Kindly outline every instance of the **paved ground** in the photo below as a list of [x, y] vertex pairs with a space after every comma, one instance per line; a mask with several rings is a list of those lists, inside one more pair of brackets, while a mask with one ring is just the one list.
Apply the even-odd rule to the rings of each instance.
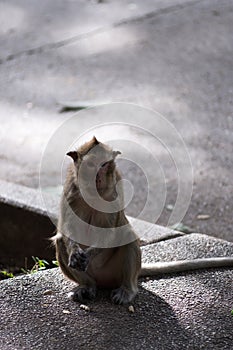
[[[57, 100], [111, 100], [138, 103], [161, 112], [179, 130], [185, 141], [192, 161], [194, 172], [194, 186], [191, 204], [183, 222], [198, 231], [232, 240], [232, 178], [233, 160], [232, 156], [233, 142], [232, 88], [233, 78], [232, 64], [233, 50], [232, 24], [233, 16], [233, 5], [231, 0], [176, 1], [120, 1], [108, 0], [101, 3], [93, 1], [49, 1], [43, 2], [23, 0], [12, 2], [0, 1], [0, 80], [0, 120], [1, 126], [0, 175], [1, 179], [38, 188], [38, 169], [41, 156], [49, 138], [60, 124], [72, 114], [60, 114]], [[174, 174], [174, 167], [162, 155], [158, 160], [166, 173], [167, 193], [166, 204], [174, 204], [177, 193], [177, 180]], [[129, 169], [122, 168], [142, 188], [141, 174], [133, 167]], [[48, 180], [47, 185], [52, 186], [59, 173], [53, 169], [46, 175]], [[170, 211], [165, 208], [158, 223], [166, 225]], [[140, 204], [140, 198], [129, 209], [129, 214], [135, 215]], [[210, 215], [208, 220], [197, 220], [197, 214]], [[147, 161], [147, 167], [151, 168], [151, 163]]]
[[[101, 350], [106, 348], [110, 349], [197, 350], [229, 350], [233, 346], [232, 325], [233, 319], [231, 314], [232, 302], [232, 283], [233, 273], [231, 269], [202, 271], [184, 274], [161, 276], [141, 281], [138, 295], [134, 302], [135, 312], [131, 315], [126, 307], [110, 304], [108, 291], [99, 293], [97, 300], [88, 304], [91, 310], [89, 313], [81, 309], [79, 303], [75, 303], [67, 299], [67, 294], [73, 287], [72, 283], [64, 280], [57, 268], [35, 274], [0, 282], [0, 304], [1, 312], [0, 335], [0, 346], [2, 350], [57, 349], [94, 349]], [[233, 244], [201, 235], [193, 234], [188, 236], [178, 238], [148, 246], [143, 248], [143, 259], [150, 262], [155, 261], [210, 256], [233, 255]]]

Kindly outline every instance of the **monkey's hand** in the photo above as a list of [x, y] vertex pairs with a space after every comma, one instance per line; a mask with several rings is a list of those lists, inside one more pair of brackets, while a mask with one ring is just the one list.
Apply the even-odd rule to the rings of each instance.
[[82, 271], [85, 271], [88, 265], [89, 261], [89, 254], [88, 254], [83, 250], [81, 248], [77, 248], [71, 252], [69, 256], [68, 266], [75, 269]]

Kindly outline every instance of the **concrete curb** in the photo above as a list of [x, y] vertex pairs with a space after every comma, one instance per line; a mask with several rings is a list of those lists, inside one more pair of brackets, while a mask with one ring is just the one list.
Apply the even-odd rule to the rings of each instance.
[[[49, 218], [50, 217], [57, 221], [60, 200], [59, 196], [50, 193], [46, 194], [46, 208], [39, 189], [38, 190], [2, 181], [0, 181], [0, 215], [2, 219], [0, 222], [0, 228], [1, 232], [0, 239], [0, 263], [10, 265], [24, 266], [24, 258], [28, 256], [29, 262], [32, 255], [51, 260], [54, 258], [54, 251], [48, 239], [54, 234], [56, 228]], [[176, 231], [156, 225], [140, 220], [129, 217], [129, 220], [137, 233], [144, 233], [144, 239], [143, 244], [148, 244], [154, 242], [160, 241], [166, 238], [172, 238], [183, 234]]]

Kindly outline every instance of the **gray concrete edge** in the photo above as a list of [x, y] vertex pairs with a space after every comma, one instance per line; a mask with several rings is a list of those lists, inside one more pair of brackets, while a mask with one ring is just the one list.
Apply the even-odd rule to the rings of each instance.
[[[30, 188], [16, 184], [3, 181], [0, 181], [0, 206], [3, 204], [7, 204], [11, 208], [19, 208], [25, 211], [35, 213], [52, 220], [55, 224], [58, 218], [59, 206], [60, 199], [58, 195], [47, 193], [42, 195], [40, 189], [36, 189]], [[167, 227], [164, 227], [135, 218], [127, 216], [129, 221], [138, 235], [143, 238], [142, 245], [158, 242], [162, 240], [173, 238], [178, 236], [185, 235], [181, 232], [177, 231], [171, 229]], [[46, 205], [44, 200], [44, 198], [46, 198]]]

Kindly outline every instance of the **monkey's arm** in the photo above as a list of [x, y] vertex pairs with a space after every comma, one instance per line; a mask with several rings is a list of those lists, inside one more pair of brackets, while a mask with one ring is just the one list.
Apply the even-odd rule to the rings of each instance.
[[210, 268], [223, 267], [233, 267], [233, 257], [213, 257], [211, 258], [205, 258], [190, 260], [181, 260], [169, 262], [158, 262], [150, 264], [142, 264], [141, 270], [139, 276], [143, 277], [146, 276], [154, 276], [159, 274], [172, 273], [188, 271], [195, 270]]
[[[102, 249], [93, 247], [89, 247], [85, 249], [82, 247], [77, 243], [70, 239], [68, 239], [67, 249], [69, 257], [68, 264], [69, 267], [74, 268], [81, 271], [85, 271], [89, 263], [95, 256], [99, 255], [102, 251]], [[104, 260], [102, 257], [102, 262], [104, 265]]]

